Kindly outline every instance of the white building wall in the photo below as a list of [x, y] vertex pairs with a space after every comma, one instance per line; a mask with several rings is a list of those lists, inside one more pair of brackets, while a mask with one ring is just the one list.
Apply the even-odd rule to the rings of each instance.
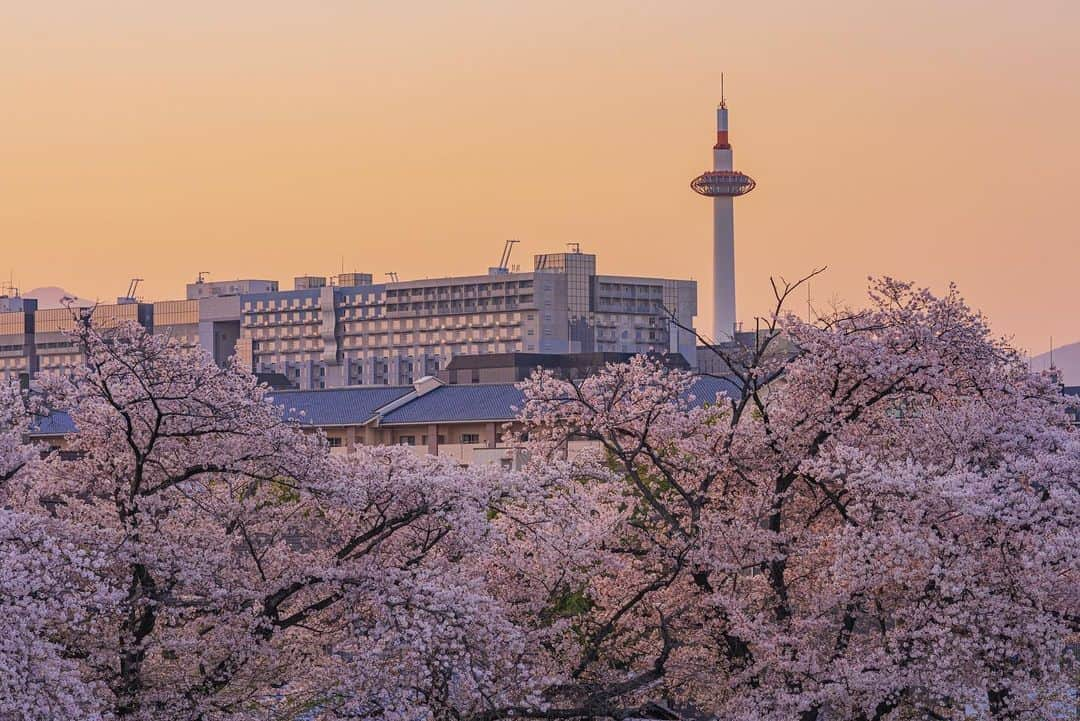
[[[536, 272], [450, 278], [351, 288], [331, 287], [244, 297], [242, 344], [250, 344], [252, 370], [282, 372], [301, 388], [409, 383], [445, 367], [454, 355], [509, 352], [558, 353], [572, 351], [616, 350], [626, 352], [664, 351], [671, 341], [668, 325], [657, 305], [674, 303], [691, 324], [696, 310], [696, 285], [691, 281], [666, 281], [659, 279], [593, 276], [595, 281], [610, 281], [625, 296], [607, 313], [590, 313], [587, 322], [595, 326], [600, 317], [617, 327], [604, 344], [591, 341], [591, 347], [571, 347], [566, 274], [544, 269]], [[676, 343], [691, 361], [693, 343]]]

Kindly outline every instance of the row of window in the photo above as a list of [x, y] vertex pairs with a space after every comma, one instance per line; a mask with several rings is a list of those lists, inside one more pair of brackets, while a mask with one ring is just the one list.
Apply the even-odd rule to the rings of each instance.
[[[480, 436], [476, 433], [461, 433], [459, 442], [463, 445], [476, 445], [480, 443]], [[397, 445], [413, 446], [417, 446], [417, 437], [414, 435], [402, 435], [398, 437]], [[327, 437], [328, 445], [332, 448], [338, 448], [343, 446], [344, 439], [340, 437]], [[446, 445], [446, 436], [439, 434], [436, 441], [440, 445]], [[428, 441], [428, 435], [420, 435], [420, 441], [421, 445], [426, 446]]]
[[[504, 304], [504, 299], [500, 297], [473, 299], [469, 298], [444, 301], [430, 301], [388, 304], [380, 310], [372, 308], [372, 315], [393, 314], [406, 312], [417, 313], [435, 314], [467, 312], [478, 309], [498, 308], [504, 306], [509, 309], [514, 309], [520, 306], [529, 306], [535, 301], [532, 294], [515, 297], [507, 297]], [[365, 309], [361, 307], [361, 317], [366, 316]]]
[[[393, 289], [377, 292], [373, 291], [348, 293], [339, 296], [338, 304], [348, 307], [360, 305], [378, 305], [390, 299], [435, 298], [456, 298], [475, 296], [479, 293], [498, 293], [516, 296], [523, 290], [531, 289], [533, 285], [532, 280], [488, 283]], [[321, 300], [313, 294], [303, 296], [285, 297], [243, 301], [244, 312], [271, 310], [294, 310], [318, 308]]]
[[533, 287], [533, 281], [529, 279], [520, 281], [501, 281], [472, 284], [460, 284], [391, 289], [386, 290], [385, 295], [387, 299], [394, 298], [405, 298], [474, 295], [481, 292], [506, 293], [515, 293], [521, 289], [529, 289]]
[[[536, 346], [529, 344], [523, 348], [522, 341], [495, 342], [474, 344], [445, 344], [441, 346], [425, 346], [421, 356], [428, 357], [443, 354], [448, 358], [454, 355], [519, 352], [523, 350], [534, 351]], [[323, 357], [321, 353], [301, 350], [292, 352], [287, 349], [261, 349], [254, 352], [258, 357], [256, 365], [300, 363], [308, 362], [319, 363]], [[387, 348], [373, 349], [368, 348], [363, 357], [370, 359], [373, 352], [381, 351], [386, 352]], [[347, 362], [342, 353], [339, 353], [339, 362]]]
[[[464, 314], [445, 317], [441, 316], [431, 317], [387, 319], [359, 319], [365, 322], [344, 323], [346, 332], [360, 332], [364, 330], [442, 329], [447, 328], [488, 327], [498, 324], [503, 325], [513, 325], [521, 322], [522, 316], [521, 312], [498, 312], [496, 313]], [[278, 332], [267, 328], [254, 326], [267, 326], [276, 324], [273, 320], [263, 321], [263, 315], [269, 316], [273, 314], [246, 314], [244, 321], [245, 328], [255, 338], [283, 336], [318, 336], [318, 329], [310, 327], [294, 327], [293, 321], [285, 320], [275, 321], [287, 327]], [[535, 319], [534, 313], [525, 313], [525, 320], [530, 321]], [[346, 314], [342, 320], [359, 320]], [[301, 320], [294, 323], [308, 322]]]
[[[459, 436], [459, 443], [463, 445], [478, 445], [480, 442], [480, 434], [476, 433], [461, 433]], [[398, 435], [397, 445], [417, 446], [417, 436], [413, 435]], [[442, 445], [446, 445], [446, 436], [441, 434], [437, 436], [437, 444]], [[426, 446], [428, 442], [428, 435], [420, 435], [420, 444]], [[338, 439], [327, 439], [331, 441], [331, 446], [341, 446], [341, 438], [336, 438]]]

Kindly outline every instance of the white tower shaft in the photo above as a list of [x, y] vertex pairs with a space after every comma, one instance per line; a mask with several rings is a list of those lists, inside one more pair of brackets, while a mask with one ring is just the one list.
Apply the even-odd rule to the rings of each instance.
[[690, 185], [695, 192], [713, 200], [714, 221], [713, 274], [713, 339], [717, 342], [726, 342], [734, 339], [736, 328], [736, 312], [733, 199], [750, 192], [756, 187], [755, 180], [745, 173], [734, 170], [732, 152], [728, 136], [728, 112], [723, 99], [717, 110], [717, 138], [713, 150], [713, 169], [694, 178]]
[[[734, 339], [736, 317], [733, 196], [728, 195], [713, 196], [714, 212], [713, 289], [713, 338], [717, 343]], [[713, 171], [733, 171], [732, 151], [728, 139], [727, 109], [722, 104], [717, 110], [717, 141], [713, 153]]]

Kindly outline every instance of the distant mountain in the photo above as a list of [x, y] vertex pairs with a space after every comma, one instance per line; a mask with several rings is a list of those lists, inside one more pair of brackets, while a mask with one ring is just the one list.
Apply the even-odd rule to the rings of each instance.
[[77, 297], [77, 295], [59, 287], [51, 286], [47, 287], [36, 288], [22, 294], [26, 298], [37, 299], [39, 309], [58, 308], [64, 306], [63, 298], [72, 298], [71, 304], [77, 307], [83, 307], [95, 305], [93, 301]]
[[[1080, 341], [1053, 349], [1053, 365], [1060, 370], [1066, 385], [1080, 385]], [[1047, 370], [1050, 366], [1050, 359], [1051, 353], [1047, 352], [1032, 358], [1030, 362], [1032, 370]]]

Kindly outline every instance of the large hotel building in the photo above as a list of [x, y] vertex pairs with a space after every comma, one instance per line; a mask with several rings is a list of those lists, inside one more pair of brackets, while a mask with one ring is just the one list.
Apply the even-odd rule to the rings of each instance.
[[[695, 365], [695, 336], [672, 322], [669, 310], [684, 327], [692, 327], [697, 310], [695, 281], [596, 274], [596, 255], [572, 252], [536, 255], [532, 272], [513, 272], [494, 267], [485, 275], [375, 283], [369, 273], [344, 273], [334, 278], [296, 277], [293, 290], [279, 290], [277, 281], [251, 280], [189, 283], [186, 300], [141, 303], [131, 299], [93, 309], [93, 322], [104, 328], [129, 319], [188, 343], [202, 345], [221, 364], [234, 354], [252, 372], [281, 374], [294, 386], [304, 390], [360, 385], [406, 385], [446, 368], [453, 356], [496, 353], [643, 352], [680, 353], [690, 365]], [[74, 327], [75, 317], [70, 309], [37, 310], [29, 299], [0, 298], [0, 375], [31, 377], [39, 371], [66, 371], [81, 361], [65, 332]]]

